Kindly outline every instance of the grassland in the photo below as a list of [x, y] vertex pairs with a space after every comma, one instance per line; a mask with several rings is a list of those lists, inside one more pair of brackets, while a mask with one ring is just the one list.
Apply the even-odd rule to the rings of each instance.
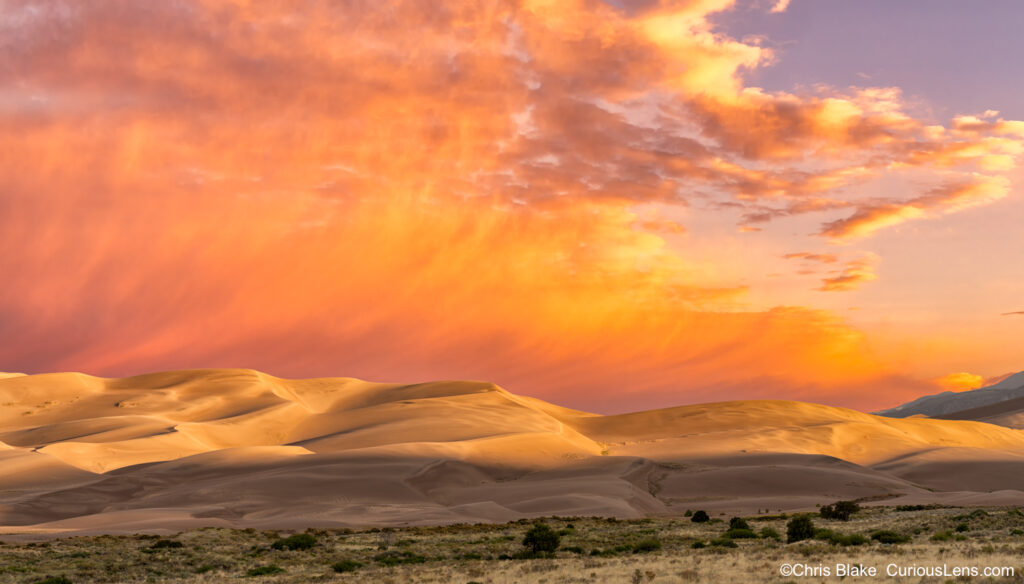
[[[835, 563], [875, 566], [881, 575], [843, 581], [940, 582], [1024, 582], [1024, 513], [1014, 509], [917, 508], [873, 507], [855, 514], [850, 521], [832, 521], [813, 516], [818, 538], [786, 544], [788, 515], [758, 515], [745, 517], [750, 530], [733, 531], [734, 538], [725, 537], [730, 517], [718, 516], [705, 523], [694, 523], [688, 518], [661, 518], [625, 521], [599, 518], [548, 518], [542, 521], [560, 534], [560, 545], [554, 554], [530, 557], [521, 541], [534, 522], [524, 521], [498, 525], [465, 525], [355, 530], [308, 530], [304, 533], [206, 528], [165, 536], [148, 535], [71, 537], [31, 542], [8, 541], [0, 546], [0, 583], [167, 582], [322, 582], [498, 584], [728, 582], [836, 582]], [[887, 564], [903, 566], [1012, 567], [1015, 575], [994, 577], [884, 576]], [[778, 571], [783, 564], [830, 567], [832, 577], [783, 578]], [[894, 532], [905, 543], [883, 543], [870, 536], [883, 530]]]

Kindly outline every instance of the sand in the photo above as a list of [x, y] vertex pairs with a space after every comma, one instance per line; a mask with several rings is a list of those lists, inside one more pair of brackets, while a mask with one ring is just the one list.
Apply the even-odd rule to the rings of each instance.
[[976, 421], [886, 418], [840, 408], [790, 401], [721, 402], [610, 416], [575, 411], [514, 394], [487, 382], [450, 381], [409, 385], [372, 383], [350, 378], [287, 380], [250, 370], [198, 370], [158, 373], [122, 379], [104, 379], [81, 374], [0, 375], [0, 533], [67, 533], [165, 531], [206, 525], [274, 528], [491, 522], [546, 515], [596, 515], [626, 517], [681, 514], [687, 509], [749, 513], [763, 509], [794, 511], [841, 499], [890, 504], [1024, 505], [1024, 431]]

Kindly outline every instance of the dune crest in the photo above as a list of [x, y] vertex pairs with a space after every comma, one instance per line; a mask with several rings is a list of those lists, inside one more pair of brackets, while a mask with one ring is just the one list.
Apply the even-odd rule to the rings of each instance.
[[0, 460], [6, 472], [0, 476], [0, 530], [127, 530], [166, 525], [347, 525], [495, 521], [546, 514], [636, 516], [677, 513], [699, 505], [710, 510], [798, 509], [840, 498], [981, 504], [991, 498], [1024, 502], [1020, 468], [1024, 458], [1024, 432], [975, 421], [885, 418], [852, 410], [792, 401], [722, 402], [606, 416], [577, 411], [511, 393], [491, 383], [464, 381], [400, 384], [373, 383], [351, 378], [286, 380], [253, 370], [211, 369], [156, 373], [109, 380], [76, 373], [0, 377]]

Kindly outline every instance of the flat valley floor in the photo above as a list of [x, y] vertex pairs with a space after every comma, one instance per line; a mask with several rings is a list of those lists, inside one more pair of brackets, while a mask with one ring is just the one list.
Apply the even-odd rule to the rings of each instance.
[[[203, 528], [178, 533], [65, 537], [23, 534], [0, 535], [0, 583], [78, 584], [88, 582], [320, 582], [500, 584], [734, 582], [1024, 582], [1024, 514], [1015, 508], [897, 507], [867, 507], [847, 522], [813, 517], [817, 538], [786, 544], [788, 516], [757, 514], [744, 518], [755, 537], [726, 538], [730, 517], [712, 513], [708, 523], [694, 523], [688, 517], [627, 520], [569, 517], [540, 519], [559, 535], [559, 548], [549, 557], [529, 557], [522, 540], [535, 522], [526, 520], [502, 524], [427, 526], [390, 529], [280, 531], [247, 529]], [[840, 577], [844, 565], [876, 569], [876, 577]], [[784, 576], [786, 569], [822, 574], [814, 577]], [[914, 575], [893, 578], [885, 574], [893, 570], [918, 570]], [[955, 570], [973, 570], [980, 575], [967, 577]], [[984, 576], [985, 569], [1001, 569], [997, 576]]]

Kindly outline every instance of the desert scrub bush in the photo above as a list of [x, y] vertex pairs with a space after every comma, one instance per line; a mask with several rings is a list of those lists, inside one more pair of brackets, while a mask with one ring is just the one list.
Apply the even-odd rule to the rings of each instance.
[[760, 532], [760, 537], [764, 539], [773, 539], [777, 541], [781, 541], [781, 536], [778, 531], [770, 527], [764, 527]]
[[729, 529], [742, 529], [749, 530], [750, 527], [746, 520], [741, 517], [732, 517], [729, 522]]
[[709, 521], [710, 518], [707, 513], [703, 510], [699, 510], [694, 512], [690, 520], [695, 523], [703, 523]]
[[970, 529], [969, 525], [966, 523], [961, 523], [956, 526], [955, 531], [960, 533], [969, 531]]
[[246, 576], [251, 577], [280, 574], [285, 572], [284, 569], [274, 564], [255, 567], [247, 571]]
[[316, 538], [312, 534], [306, 533], [301, 534], [297, 534], [284, 538], [278, 539], [271, 544], [271, 547], [276, 550], [303, 550], [313, 548], [316, 544]]
[[837, 501], [835, 503], [821, 507], [819, 514], [824, 519], [828, 519], [844, 521], [848, 521], [852, 515], [862, 510], [859, 505], [852, 501]]
[[815, 528], [812, 519], [806, 515], [801, 515], [790, 520], [787, 524], [787, 543], [791, 543], [813, 538], [815, 533]]
[[159, 539], [152, 544], [149, 548], [151, 550], [170, 549], [183, 548], [184, 544], [180, 541], [167, 539]]
[[900, 534], [890, 530], [879, 530], [871, 533], [870, 535], [871, 539], [884, 544], [898, 544], [910, 541], [910, 536]]
[[955, 534], [951, 531], [947, 530], [943, 531], [937, 532], [930, 537], [930, 540], [936, 542], [943, 542], [952, 540], [957, 541], [963, 541], [967, 539], [965, 535]]
[[708, 543], [713, 547], [736, 548], [739, 546], [730, 538], [722, 536], [718, 538], [713, 539]]
[[871, 541], [863, 535], [859, 534], [836, 534], [839, 536], [829, 542], [844, 546], [858, 546], [867, 544]]
[[418, 564], [427, 562], [427, 558], [408, 551], [396, 552], [390, 551], [373, 556], [376, 562], [386, 566], [393, 566], [403, 564]]
[[725, 532], [725, 537], [729, 537], [731, 539], [755, 539], [759, 536], [752, 530], [747, 528], [732, 528]]
[[693, 549], [702, 549], [708, 546], [702, 541], [694, 541], [691, 545], [692, 550]]
[[662, 549], [662, 545], [661, 541], [655, 538], [645, 538], [632, 546], [633, 553], [648, 553], [660, 550]]
[[525, 534], [522, 545], [530, 550], [533, 554], [548, 553], [552, 553], [557, 550], [560, 544], [560, 535], [544, 523], [537, 523]]
[[824, 529], [815, 530], [814, 539], [825, 541], [832, 545], [847, 546], [857, 546], [867, 544], [870, 540], [866, 537], [860, 534], [845, 534]]
[[339, 573], [353, 572], [364, 565], [360, 562], [348, 559], [343, 559], [331, 565], [334, 572]]

